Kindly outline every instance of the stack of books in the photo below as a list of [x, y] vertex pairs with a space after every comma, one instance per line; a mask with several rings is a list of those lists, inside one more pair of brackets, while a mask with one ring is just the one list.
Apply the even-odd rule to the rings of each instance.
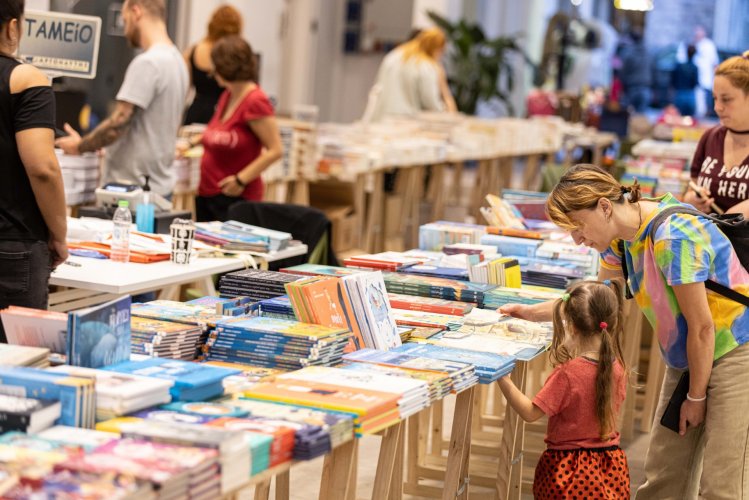
[[259, 301], [280, 296], [286, 293], [284, 286], [287, 283], [295, 281], [301, 278], [301, 276], [288, 273], [253, 269], [244, 270], [228, 273], [222, 276], [219, 283], [219, 290], [222, 297], [235, 297], [240, 296], [249, 297], [254, 301]]
[[156, 405], [171, 402], [170, 388], [174, 385], [172, 381], [148, 377], [125, 374], [98, 369], [94, 369], [62, 365], [49, 369], [52, 371], [78, 377], [95, 379], [96, 405], [96, 417], [98, 421], [114, 418], [144, 409]]
[[[241, 398], [232, 400], [232, 404], [248, 411], [249, 415], [254, 418], [263, 418], [296, 424], [304, 424], [314, 427], [318, 427], [321, 431], [321, 435], [304, 436], [305, 439], [318, 438], [323, 442], [322, 446], [331, 449], [354, 439], [354, 424], [353, 415], [347, 413], [309, 408], [280, 403], [245, 398]], [[295, 442], [295, 454], [298, 443]]]
[[159, 358], [151, 358], [140, 361], [129, 361], [106, 367], [105, 370], [121, 373], [146, 376], [172, 381], [174, 385], [170, 389], [171, 398], [176, 401], [202, 401], [223, 395], [223, 379], [228, 376], [238, 374], [240, 370], [235, 370], [210, 366], [204, 364]]
[[263, 300], [258, 303], [258, 316], [282, 319], [295, 320], [300, 319], [296, 317], [290, 299], [286, 294], [278, 297]]
[[270, 251], [277, 251], [285, 249], [292, 242], [292, 235], [287, 232], [274, 230], [230, 220], [220, 224], [223, 230], [238, 234], [250, 236], [259, 237], [266, 240]]
[[400, 353], [395, 350], [386, 352], [370, 349], [364, 349], [359, 351], [345, 355], [344, 360], [353, 363], [361, 363], [387, 366], [412, 370], [418, 370], [439, 373], [450, 379], [449, 392], [459, 392], [476, 384], [478, 379], [474, 366], [468, 363], [445, 360], [440, 359]]
[[530, 305], [551, 300], [555, 300], [561, 297], [562, 291], [545, 291], [539, 290], [497, 287], [484, 294], [484, 301], [480, 307], [487, 309], [496, 309], [507, 304], [526, 304]]
[[241, 431], [256, 434], [263, 434], [272, 438], [269, 457], [269, 467], [273, 467], [292, 459], [294, 446], [295, 434], [294, 429], [282, 423], [276, 423], [264, 422], [257, 419], [236, 418], [228, 417], [221, 417], [207, 423], [205, 426], [233, 431]]
[[430, 312], [396, 309], [392, 309], [392, 313], [396, 323], [400, 326], [405, 326], [428, 327], [439, 328], [442, 330], [458, 330], [463, 324], [462, 317], [453, 315], [442, 314]]
[[527, 285], [565, 289], [576, 282], [585, 277], [588, 272], [587, 267], [578, 265], [574, 262], [537, 258], [517, 258], [521, 267], [522, 283]]
[[459, 243], [477, 244], [486, 231], [486, 226], [445, 221], [437, 221], [420, 226], [419, 231], [419, 248], [423, 250], [441, 251], [444, 246]]
[[413, 265], [424, 263], [422, 259], [407, 256], [400, 252], [384, 252], [376, 254], [364, 254], [343, 259], [346, 267], [359, 269], [370, 270], [398, 271]]
[[220, 494], [227, 494], [245, 484], [251, 471], [251, 457], [249, 448], [245, 443], [241, 432], [231, 431], [207, 426], [148, 420], [142, 422], [122, 425], [122, 437], [158, 443], [165, 443], [184, 446], [195, 446], [216, 451], [218, 455], [218, 461], [220, 469]]
[[486, 352], [459, 349], [427, 344], [407, 343], [395, 350], [399, 353], [442, 360], [470, 363], [475, 367], [475, 371], [480, 383], [485, 384], [491, 383], [510, 373], [514, 367], [515, 357]]
[[255, 386], [250, 390], [245, 392], [245, 396], [255, 399], [274, 401], [296, 405], [350, 413], [355, 415], [355, 433], [360, 436], [364, 434], [374, 433], [387, 427], [399, 421], [400, 415], [398, 409], [398, 395], [381, 391], [361, 389], [354, 389], [318, 382], [310, 382], [296, 379], [286, 380], [276, 377], [273, 381], [263, 382]]
[[281, 269], [281, 272], [289, 273], [298, 275], [313, 276], [324, 276], [341, 277], [361, 272], [362, 270], [354, 268], [343, 267], [312, 264], [302, 264], [299, 265]]
[[269, 368], [277, 368], [291, 370], [311, 365], [332, 365], [338, 363], [349, 340], [350, 333], [346, 329], [328, 327], [288, 320], [263, 317], [253, 317], [240, 320], [235, 320], [220, 322], [216, 325], [215, 331], [211, 333], [204, 349], [206, 360], [249, 364]]
[[261, 367], [245, 364], [220, 361], [205, 361], [206, 365], [231, 369], [241, 371], [236, 375], [231, 375], [224, 378], [223, 383], [225, 394], [239, 394], [250, 388], [267, 377], [271, 377], [285, 372], [285, 370], [274, 368]]
[[467, 269], [463, 267], [451, 267], [437, 266], [429, 264], [418, 264], [403, 268], [399, 271], [408, 274], [413, 274], [423, 276], [433, 277], [465, 281], [469, 281], [469, 273]]
[[61, 402], [61, 412], [59, 423], [71, 426], [89, 428], [94, 427], [96, 404], [94, 379], [71, 376], [65, 374], [25, 367], [18, 367], [0, 366], [0, 379], [6, 392], [22, 397], [35, 399], [42, 398]]
[[36, 434], [38, 438], [71, 446], [79, 447], [85, 451], [90, 451], [113, 440], [119, 439], [119, 434], [100, 431], [92, 429], [84, 429], [60, 425], [49, 428]]
[[131, 320], [131, 352], [151, 356], [187, 360], [194, 360], [196, 356], [203, 329], [197, 326], [133, 316]]
[[593, 275], [597, 274], [599, 259], [599, 254], [592, 248], [576, 245], [571, 242], [559, 242], [545, 241], [537, 250], [535, 255], [536, 257], [558, 262], [563, 262], [572, 263], [586, 270], [586, 274]]
[[109, 442], [88, 453], [70, 458], [56, 465], [56, 469], [98, 474], [123, 474], [150, 482], [159, 493], [159, 498], [216, 498], [221, 495], [217, 464], [218, 454], [216, 450], [167, 444], [131, 439], [122, 439]]
[[205, 330], [210, 327], [214, 327], [217, 321], [223, 320], [229, 318], [215, 312], [215, 306], [190, 305], [182, 302], [162, 300], [157, 300], [146, 303], [134, 303], [131, 308], [132, 316], [153, 319], [198, 326]]
[[8, 395], [0, 395], [0, 433], [5, 433], [11, 431], [20, 431], [32, 434], [50, 427], [61, 417], [61, 403], [57, 400], [27, 398]]
[[312, 367], [278, 376], [278, 378], [286, 380], [301, 380], [309, 382], [318, 382], [355, 389], [375, 390], [394, 394], [398, 396], [398, 407], [401, 419], [405, 419], [427, 407], [430, 403], [430, 390], [427, 382], [414, 378], [395, 377], [385, 374], [369, 371], [343, 370], [339, 368], [323, 367]]
[[486, 234], [481, 239], [481, 244], [494, 246], [500, 254], [504, 256], [521, 257], [535, 257], [543, 242], [534, 238], [525, 238], [500, 235]]
[[196, 223], [195, 235], [195, 239], [229, 252], [234, 251], [241, 251], [261, 253], [267, 252], [271, 249], [267, 238], [233, 230], [225, 227], [221, 222], [207, 222], [205, 223]]
[[25, 366], [43, 369], [50, 365], [49, 359], [50, 351], [47, 347], [37, 347], [18, 345], [4, 344], [0, 344], [0, 365], [13, 366]]
[[496, 285], [475, 283], [429, 277], [402, 274], [398, 273], [383, 273], [384, 280], [388, 293], [395, 293], [445, 299], [483, 305], [485, 294], [496, 287]]
[[388, 297], [391, 307], [395, 309], [420, 311], [451, 315], [461, 316], [467, 314], [473, 309], [473, 305], [468, 303], [437, 298], [401, 294], [397, 293], [388, 293]]
[[355, 311], [340, 279], [335, 277], [319, 276], [313, 276], [286, 285], [287, 292], [296, 317], [303, 321], [328, 327], [346, 329], [352, 333], [349, 344], [346, 348], [347, 351], [358, 349], [364, 345], [364, 340]]
[[348, 309], [347, 317], [352, 317], [352, 328], [356, 336], [356, 329], [360, 333], [360, 337], [363, 342], [362, 346], [385, 350], [401, 345], [400, 335], [392, 313], [383, 276], [380, 271], [359, 273], [341, 278], [342, 290], [341, 294], [344, 298], [344, 304]]
[[421, 370], [414, 370], [370, 363], [348, 363], [338, 367], [344, 370], [351, 370], [368, 374], [371, 373], [396, 377], [401, 377], [423, 381], [429, 386], [429, 402], [430, 404], [445, 397], [451, 392], [453, 385], [451, 378], [447, 373]]
[[471, 265], [468, 270], [471, 282], [480, 283], [487, 283], [505, 287], [519, 288], [522, 284], [522, 277], [520, 265], [517, 259], [509, 257], [497, 257], [487, 260], [485, 260], [475, 265]]

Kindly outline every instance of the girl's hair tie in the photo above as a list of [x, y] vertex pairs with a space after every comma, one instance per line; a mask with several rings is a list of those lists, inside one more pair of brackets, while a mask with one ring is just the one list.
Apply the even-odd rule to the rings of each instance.
[[568, 293], [564, 293], [561, 298], [561, 299], [563, 302], [567, 302], [569, 300], [570, 296], [570, 294]]
[[608, 326], [609, 325], [605, 322], [601, 322], [600, 321], [599, 326], [602, 330], [606, 330]]
[[607, 286], [610, 286], [611, 285], [611, 281], [608, 279], [607, 279], [603, 281], [603, 284]]

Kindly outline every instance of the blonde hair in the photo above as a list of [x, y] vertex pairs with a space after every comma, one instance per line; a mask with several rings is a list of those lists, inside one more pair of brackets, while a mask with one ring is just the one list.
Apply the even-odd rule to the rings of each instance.
[[435, 62], [436, 58], [437, 52], [445, 47], [446, 43], [446, 38], [443, 32], [437, 28], [430, 28], [422, 31], [415, 37], [401, 46], [404, 61], [414, 58], [426, 59]]
[[550, 220], [560, 227], [567, 230], [575, 230], [577, 226], [569, 216], [570, 212], [594, 208], [601, 198], [606, 198], [615, 203], [623, 204], [626, 200], [630, 203], [636, 203], [641, 199], [640, 187], [637, 181], [630, 187], [623, 186], [610, 174], [599, 167], [589, 164], [579, 164], [568, 169], [551, 192], [546, 204], [546, 210]]
[[207, 33], [208, 40], [214, 42], [226, 36], [233, 35], [239, 35], [242, 30], [242, 17], [238, 10], [229, 5], [223, 5], [214, 11], [208, 24]]
[[749, 51], [745, 51], [741, 56], [735, 56], [727, 59], [718, 66], [715, 71], [715, 76], [725, 77], [735, 87], [742, 90], [745, 95], [749, 95]]
[[626, 378], [626, 367], [621, 346], [621, 338], [623, 334], [623, 285], [618, 279], [604, 282], [596, 281], [584, 281], [574, 285], [568, 289], [566, 294], [555, 302], [553, 310], [553, 323], [554, 335], [549, 355], [553, 365], [559, 365], [568, 361], [574, 357], [564, 345], [567, 329], [572, 328], [576, 334], [586, 339], [600, 334], [601, 340], [595, 383], [595, 410], [599, 425], [601, 440], [606, 441], [612, 439], [612, 432], [616, 428], [613, 392], [615, 388], [614, 365], [618, 361], [624, 370]]

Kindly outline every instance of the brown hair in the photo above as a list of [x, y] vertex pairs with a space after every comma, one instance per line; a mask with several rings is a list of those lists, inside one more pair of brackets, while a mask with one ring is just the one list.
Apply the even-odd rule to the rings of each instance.
[[569, 230], [575, 230], [577, 225], [568, 217], [570, 212], [594, 208], [600, 198], [607, 198], [613, 202], [623, 204], [627, 199], [629, 203], [637, 203], [641, 198], [639, 182], [635, 181], [631, 187], [622, 186], [613, 176], [599, 167], [589, 164], [579, 164], [568, 169], [551, 192], [546, 204], [546, 211], [550, 220], [560, 227]]
[[223, 5], [214, 11], [208, 24], [207, 33], [208, 40], [214, 42], [226, 36], [233, 35], [239, 35], [242, 30], [242, 17], [238, 10], [229, 5]]
[[595, 385], [595, 409], [600, 428], [601, 439], [607, 441], [616, 427], [614, 407], [612, 394], [615, 388], [614, 365], [617, 360], [626, 371], [620, 342], [623, 332], [623, 285], [618, 279], [604, 282], [596, 281], [583, 281], [569, 288], [563, 298], [556, 301], [553, 310], [553, 321], [554, 335], [550, 352], [550, 359], [555, 366], [569, 361], [573, 356], [564, 345], [566, 334], [566, 328], [572, 328], [576, 334], [586, 339], [600, 334], [601, 340]]
[[23, 15], [25, 6], [25, 0], [5, 0], [0, 3], [0, 26], [2, 26], [14, 19], [18, 19], [20, 25], [20, 19]]
[[438, 51], [445, 47], [446, 41], [444, 33], [438, 28], [430, 28], [421, 31], [411, 40], [402, 45], [403, 55], [403, 60], [407, 60], [414, 57], [436, 61], [436, 55]]
[[211, 51], [211, 57], [216, 73], [228, 82], [245, 81], [255, 81], [257, 77], [257, 60], [248, 42], [236, 35], [229, 35], [217, 41], [214, 45]]
[[126, 2], [130, 8], [136, 5], [140, 6], [144, 11], [149, 13], [152, 16], [162, 20], [166, 20], [166, 7], [165, 0], [126, 0]]
[[715, 71], [715, 76], [721, 76], [726, 78], [735, 87], [742, 90], [745, 95], [749, 95], [749, 51], [745, 51], [741, 56], [735, 56], [727, 59], [718, 66]]

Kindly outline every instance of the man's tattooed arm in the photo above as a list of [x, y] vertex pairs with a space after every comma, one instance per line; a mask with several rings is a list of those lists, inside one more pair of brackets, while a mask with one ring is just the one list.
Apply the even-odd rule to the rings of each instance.
[[115, 109], [111, 115], [94, 130], [82, 138], [78, 148], [81, 153], [95, 151], [111, 144], [115, 142], [124, 135], [131, 123], [133, 117], [137, 110], [133, 104], [117, 100]]

